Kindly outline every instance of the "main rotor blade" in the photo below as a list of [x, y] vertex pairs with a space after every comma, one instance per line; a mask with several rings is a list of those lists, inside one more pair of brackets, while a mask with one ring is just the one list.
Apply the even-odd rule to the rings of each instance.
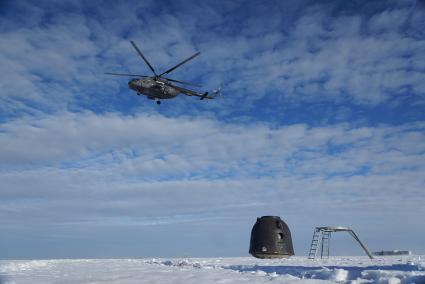
[[157, 75], [153, 67], [152, 66], [144, 56], [140, 50], [139, 49], [134, 42], [135, 41], [130, 40], [131, 43], [137, 52], [143, 59], [145, 62], [149, 67], [154, 74], [156, 77]]
[[194, 58], [200, 54], [200, 52], [198, 52], [196, 53], [190, 57], [173, 67], [169, 69], [158, 76], [163, 76], [161, 75], [167, 74], [184, 64]]
[[141, 77], [150, 77], [145, 75], [134, 74], [118, 73], [113, 73], [105, 72], [107, 73], [103, 73], [109, 75], [122, 76], [126, 76]]
[[160, 77], [167, 80], [168, 81], [179, 83], [187, 85], [189, 85], [197, 87], [202, 87], [198, 84], [197, 84], [186, 82], [173, 79], [164, 77]]

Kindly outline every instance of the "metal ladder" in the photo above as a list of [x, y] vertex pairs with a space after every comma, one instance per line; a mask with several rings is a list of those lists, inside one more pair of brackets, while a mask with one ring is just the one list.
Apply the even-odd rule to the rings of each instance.
[[319, 240], [320, 238], [321, 232], [319, 229], [315, 228], [311, 244], [310, 249], [308, 256], [309, 259], [314, 259], [316, 256], [317, 252], [317, 248], [319, 244]]
[[320, 246], [320, 258], [329, 258], [330, 248], [330, 240], [332, 232], [348, 232], [358, 243], [366, 253], [370, 259], [374, 258], [366, 247], [360, 240], [353, 230], [348, 227], [343, 227], [339, 226], [337, 227], [317, 227], [315, 228], [308, 256], [308, 259], [315, 259], [317, 255], [317, 251]]

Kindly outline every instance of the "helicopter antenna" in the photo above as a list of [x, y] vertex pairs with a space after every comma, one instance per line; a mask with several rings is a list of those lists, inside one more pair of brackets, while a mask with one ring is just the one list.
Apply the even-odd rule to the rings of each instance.
[[130, 42], [137, 52], [143, 59], [145, 62], [149, 67], [156, 77], [158, 76], [155, 71], [151, 64], [149, 62], [145, 57], [143, 54], [134, 42], [135, 41], [130, 40]]

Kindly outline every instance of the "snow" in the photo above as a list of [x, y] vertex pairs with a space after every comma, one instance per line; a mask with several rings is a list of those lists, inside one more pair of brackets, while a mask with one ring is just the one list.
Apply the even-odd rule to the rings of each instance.
[[261, 260], [250, 257], [228, 258], [158, 259], [71, 259], [49, 260], [0, 260], [0, 284], [25, 283], [187, 283], [331, 283], [348, 283], [352, 284], [369, 283], [382, 283], [395, 284], [408, 283], [425, 284], [425, 263], [424, 256], [408, 255], [410, 256], [378, 257], [372, 260], [365, 257], [333, 257], [323, 260], [309, 260], [305, 257], [292, 257], [288, 259]]

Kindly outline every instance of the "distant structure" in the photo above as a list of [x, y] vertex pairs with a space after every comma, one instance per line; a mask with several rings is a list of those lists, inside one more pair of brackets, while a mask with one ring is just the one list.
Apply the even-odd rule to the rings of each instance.
[[329, 258], [331, 233], [338, 232], [348, 232], [359, 244], [363, 249], [370, 259], [374, 258], [366, 247], [360, 240], [353, 230], [347, 227], [336, 226], [338, 227], [317, 227], [315, 228], [308, 256], [309, 259], [315, 259], [317, 256], [318, 250], [320, 250], [320, 258]]
[[250, 246], [249, 253], [257, 258], [287, 258], [290, 256], [294, 255], [294, 252], [291, 235], [289, 228], [285, 222], [279, 216], [263, 216], [258, 218], [252, 229], [251, 234]]
[[389, 250], [385, 251], [383, 250], [381, 251], [373, 252], [372, 255], [379, 256], [386, 256], [403, 255], [411, 255], [412, 253], [411, 251], [407, 250]]

